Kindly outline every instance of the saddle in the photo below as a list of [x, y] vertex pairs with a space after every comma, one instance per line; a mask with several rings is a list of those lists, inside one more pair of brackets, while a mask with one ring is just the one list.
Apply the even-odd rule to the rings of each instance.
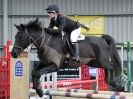
[[[64, 38], [63, 36], [63, 40], [61, 40], [61, 44], [64, 54], [66, 54], [67, 57], [70, 58], [73, 56], [74, 56], [74, 48], [72, 47], [74, 47], [71, 42], [70, 39], [69, 33], [65, 33]], [[53, 35], [60, 36], [60, 34], [58, 30], [59, 29], [53, 29], [45, 28], [44, 30], [48, 33]], [[85, 40], [85, 36], [84, 35], [80, 35], [77, 40], [78, 43]], [[62, 39], [62, 38], [61, 37], [61, 39]]]
[[[70, 40], [70, 37], [67, 35], [65, 35], [62, 41], [62, 45], [63, 51], [66, 55], [66, 58], [69, 62], [69, 58], [70, 60], [74, 54], [74, 49], [72, 44]], [[85, 40], [85, 36], [84, 35], [80, 35], [77, 40], [77, 43], [81, 42], [80, 43]]]

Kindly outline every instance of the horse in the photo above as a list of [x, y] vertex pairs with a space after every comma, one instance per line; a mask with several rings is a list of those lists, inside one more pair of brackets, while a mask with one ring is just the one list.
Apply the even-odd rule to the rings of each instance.
[[33, 87], [36, 91], [39, 96], [41, 97], [43, 96], [43, 92], [40, 85], [40, 80], [39, 80], [42, 74], [45, 74], [58, 71], [62, 68], [66, 67], [75, 66], [79, 67], [86, 64], [86, 65], [97, 68], [103, 68], [105, 72], [106, 78], [105, 76], [105, 80], [110, 87], [111, 85], [111, 90], [118, 91], [122, 91], [124, 90], [122, 78], [122, 70], [120, 57], [117, 51], [114, 40], [111, 36], [107, 35], [102, 35], [101, 37], [91, 36], [85, 36], [85, 40], [80, 40], [78, 41], [79, 45], [80, 55], [80, 62], [75, 61], [71, 59], [72, 55], [73, 54], [69, 51], [73, 51], [69, 49], [72, 49], [70, 41], [69, 36], [65, 36], [63, 40], [56, 30], [52, 29], [50, 30], [52, 31], [48, 31], [48, 28], [44, 28], [42, 25], [42, 22], [37, 19], [36, 20], [32, 20], [30, 21], [26, 24], [22, 24], [18, 25], [14, 24], [18, 31], [17, 32], [15, 36], [15, 40], [11, 54], [14, 58], [16, 58], [31, 44], [35, 46], [37, 50], [37, 52], [39, 59], [39, 64], [33, 69], [32, 74]]

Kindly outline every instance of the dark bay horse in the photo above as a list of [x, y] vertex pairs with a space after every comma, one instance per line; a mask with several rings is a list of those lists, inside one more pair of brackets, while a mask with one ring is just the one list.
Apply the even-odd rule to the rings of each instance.
[[[36, 20], [32, 21], [31, 21], [27, 24], [25, 24], [15, 25], [18, 30], [18, 31], [15, 37], [15, 41], [11, 54], [14, 58], [17, 58], [21, 53], [25, 49], [31, 44], [33, 44], [37, 49], [40, 62], [38, 66], [32, 71], [32, 75], [33, 87], [41, 98], [43, 94], [43, 93], [41, 89], [40, 82], [40, 75], [45, 74], [57, 71], [65, 66], [80, 66], [84, 64], [91, 66], [91, 67], [102, 68], [105, 70], [106, 77], [105, 79], [108, 85], [112, 86], [113, 90], [118, 91], [123, 91], [123, 86], [121, 73], [122, 73], [121, 63], [120, 58], [117, 51], [113, 38], [108, 35], [103, 35], [100, 37], [90, 36], [86, 36], [84, 40], [83, 41], [79, 43], [80, 56], [81, 58], [80, 63], [78, 62], [72, 61], [71, 58], [67, 58], [68, 54], [66, 53], [70, 52], [68, 50], [64, 51], [64, 48], [68, 49], [69, 49], [68, 43], [64, 41], [66, 41], [66, 39], [63, 41], [59, 35], [53, 35], [57, 33], [58, 32], [54, 33], [55, 31], [48, 33], [48, 31], [46, 31], [46, 28], [42, 28], [41, 23], [37, 18]], [[62, 43], [63, 42], [64, 42], [64, 46], [63, 48]], [[68, 60], [66, 63], [66, 59]]]

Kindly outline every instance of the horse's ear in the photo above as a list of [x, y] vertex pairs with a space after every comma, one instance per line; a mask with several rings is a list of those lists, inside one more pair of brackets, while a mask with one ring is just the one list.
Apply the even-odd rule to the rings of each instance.
[[18, 25], [14, 24], [15, 27], [19, 30], [21, 30], [21, 27]]
[[39, 20], [37, 17], [35, 21], [38, 22]]
[[38, 23], [39, 19], [37, 17], [35, 21], [34, 22], [34, 23]]
[[25, 30], [25, 26], [26, 25], [20, 24], [21, 30]]

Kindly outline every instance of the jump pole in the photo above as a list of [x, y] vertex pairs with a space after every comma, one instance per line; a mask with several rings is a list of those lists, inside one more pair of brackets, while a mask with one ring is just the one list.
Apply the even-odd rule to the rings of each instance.
[[118, 96], [116, 95], [121, 96], [128, 96], [133, 97], [133, 93], [121, 92], [108, 91], [104, 91], [92, 90], [87, 90], [73, 89], [59, 88], [58, 87], [58, 91], [72, 92], [79, 93], [84, 93], [97, 94], [104, 94], [113, 95]]
[[[82, 98], [96, 99], [133, 99], [132, 97], [128, 96], [118, 96], [114, 95], [102, 94], [97, 94], [83, 93], [67, 92], [63, 91], [57, 91], [43, 90], [43, 94], [45, 95], [58, 96], [69, 97]], [[30, 93], [34, 93], [31, 89], [30, 92]]]

